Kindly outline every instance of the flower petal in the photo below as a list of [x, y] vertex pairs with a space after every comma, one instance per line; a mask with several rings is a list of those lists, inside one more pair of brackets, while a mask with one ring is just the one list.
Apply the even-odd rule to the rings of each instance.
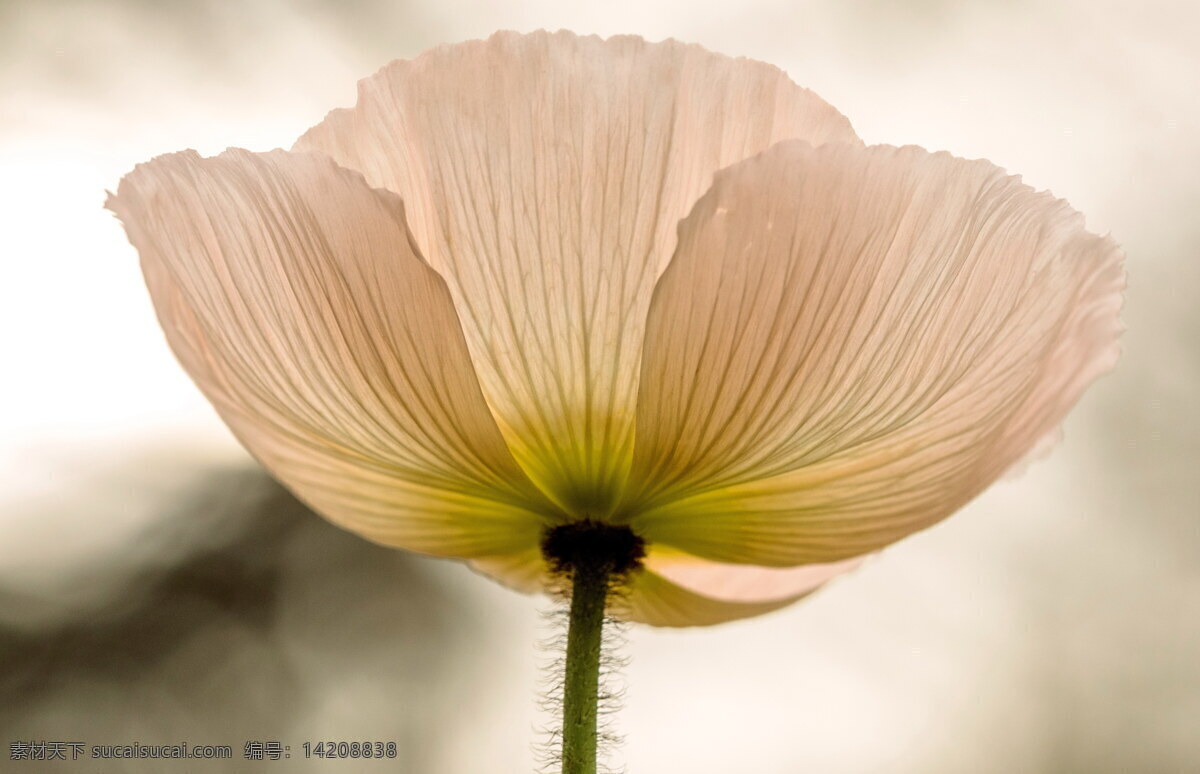
[[689, 591], [720, 601], [748, 603], [756, 603], [786, 600], [790, 603], [812, 592], [830, 580], [860, 566], [866, 557], [856, 557], [826, 564], [811, 564], [784, 568], [715, 562], [670, 549], [660, 548], [651, 551], [644, 561], [646, 568]]
[[645, 317], [653, 285], [674, 250], [677, 224], [709, 185], [713, 172], [788, 138], [858, 142], [845, 118], [812, 93], [795, 85], [778, 68], [747, 60], [734, 60], [674, 41], [652, 44], [635, 37], [598, 38], [540, 32], [529, 35], [498, 33], [488, 40], [441, 47], [410, 61], [396, 61], [361, 83], [355, 109], [335, 111], [298, 141], [296, 148], [322, 151], [404, 198], [414, 238], [431, 265], [447, 278], [487, 400], [520, 464], [551, 497], [573, 514], [601, 518], [609, 512], [630, 463], [635, 398]]
[[[812, 593], [829, 580], [858, 566], [863, 561], [861, 557], [830, 564], [781, 569], [712, 562], [661, 546], [652, 546], [641, 570], [634, 573], [628, 584], [611, 603], [612, 614], [625, 620], [667, 627], [710, 625], [759, 615], [785, 607]], [[556, 583], [539, 551], [529, 550], [513, 555], [471, 560], [472, 568], [512, 589], [526, 593], [552, 592]]]
[[1055, 428], [1086, 386], [1115, 363], [1123, 276], [1120, 251], [1112, 241], [1084, 232], [1082, 217], [1063, 202], [1029, 188], [986, 161], [967, 161], [910, 147], [809, 146], [789, 141], [725, 171], [680, 228], [680, 244], [671, 267], [660, 280], [649, 316], [629, 498], [617, 515], [646, 537], [710, 559], [778, 566], [835, 561], [877, 549], [952, 513], [981, 491]]
[[395, 195], [370, 189], [361, 177], [316, 154], [232, 150], [207, 160], [190, 151], [161, 157], [126, 175], [108, 206], [118, 214], [138, 252], [158, 317], [179, 360], [244, 445], [303, 500], [336, 523], [378, 542], [438, 555], [467, 556], [512, 552], [536, 543], [553, 509], [516, 465], [483, 400], [446, 285], [417, 255], [405, 227], [403, 205]]
[[534, 548], [503, 556], [484, 557], [471, 560], [468, 565], [474, 570], [492, 579], [513, 590], [528, 594], [551, 592], [554, 584], [547, 564], [539, 548]]
[[695, 592], [648, 569], [642, 569], [635, 574], [625, 595], [613, 600], [612, 614], [620, 619], [662, 627], [681, 627], [713, 625], [761, 615], [786, 607], [811, 592], [804, 592], [787, 598], [761, 601], [732, 601], [714, 598]]

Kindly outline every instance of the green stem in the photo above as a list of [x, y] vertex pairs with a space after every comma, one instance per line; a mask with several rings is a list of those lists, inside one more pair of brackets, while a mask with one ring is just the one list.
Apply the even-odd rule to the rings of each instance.
[[562, 774], [597, 774], [597, 712], [602, 633], [612, 563], [606, 557], [592, 561], [580, 561], [572, 569], [572, 586], [566, 654], [562, 740]]

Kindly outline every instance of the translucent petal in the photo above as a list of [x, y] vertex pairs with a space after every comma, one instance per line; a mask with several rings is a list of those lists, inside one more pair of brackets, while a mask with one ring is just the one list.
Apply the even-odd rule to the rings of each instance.
[[378, 542], [433, 554], [461, 557], [513, 552], [537, 543], [542, 527], [555, 511], [515, 464], [482, 397], [446, 285], [413, 249], [405, 226], [403, 205], [393, 194], [372, 190], [361, 177], [316, 154], [232, 150], [209, 160], [189, 151], [160, 157], [126, 175], [110, 202], [137, 248], [159, 319], [179, 360], [244, 445], [291, 490], [330, 520]]
[[1114, 242], [1085, 232], [1082, 217], [1059, 199], [1034, 191], [988, 162], [963, 160], [918, 149], [787, 142], [723, 172], [682, 225], [676, 258], [659, 283], [650, 311], [637, 420], [637, 442], [628, 498], [617, 515], [646, 537], [713, 560], [781, 566], [835, 561], [872, 551], [943, 518], [971, 499], [1052, 431], [1087, 385], [1116, 362], [1123, 272]]
[[695, 592], [647, 569], [639, 572], [632, 578], [630, 586], [624, 597], [613, 601], [613, 614], [623, 619], [663, 627], [679, 627], [712, 625], [762, 615], [786, 607], [811, 592], [805, 592], [787, 598], [761, 601], [732, 601], [714, 598]]
[[785, 568], [714, 562], [671, 549], [660, 548], [650, 552], [645, 561], [646, 568], [689, 591], [717, 600], [730, 602], [757, 603], [785, 600], [792, 602], [812, 592], [830, 580], [860, 566], [866, 557], [857, 557], [826, 564], [811, 564]]
[[520, 464], [557, 503], [575, 515], [604, 518], [629, 468], [636, 391], [645, 317], [653, 285], [674, 250], [677, 225], [710, 184], [713, 172], [786, 138], [857, 141], [845, 117], [770, 65], [725, 57], [673, 41], [652, 44], [635, 37], [600, 38], [541, 32], [529, 35], [498, 33], [490, 39], [437, 48], [412, 61], [397, 61], [360, 83], [357, 107], [335, 111], [298, 141], [296, 148], [322, 151], [404, 198], [414, 238], [430, 264], [447, 278], [487, 400]]
[[[622, 619], [659, 626], [674, 627], [708, 625], [755, 616], [780, 609], [810, 594], [830, 579], [858, 566], [863, 559], [858, 558], [831, 564], [782, 569], [710, 562], [670, 548], [651, 546], [643, 569], [634, 574], [619, 596], [610, 602], [613, 614]], [[471, 567], [513, 589], [527, 593], [547, 592], [556, 585], [539, 551], [531, 550], [503, 557], [489, 557], [471, 561]]]

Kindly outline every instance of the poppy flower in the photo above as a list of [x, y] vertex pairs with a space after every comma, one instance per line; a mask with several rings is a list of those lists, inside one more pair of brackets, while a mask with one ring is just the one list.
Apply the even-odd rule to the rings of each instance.
[[710, 624], [774, 610], [810, 592], [868, 555], [955, 512], [1050, 436], [1087, 385], [1116, 363], [1123, 270], [1118, 246], [1085, 230], [1082, 215], [993, 165], [911, 147], [864, 146], [839, 112], [772, 66], [673, 42], [559, 34], [498, 34], [392, 63], [361, 83], [356, 107], [333, 111], [288, 151], [169, 154], [136, 167], [109, 201], [138, 251], [159, 320], [181, 363], [245, 447], [302, 500], [331, 521], [380, 544], [470, 561], [476, 569], [514, 587], [535, 591], [552, 583], [543, 543], [557, 528], [585, 523], [627, 530], [641, 542], [617, 610], [625, 618], [660, 625]]

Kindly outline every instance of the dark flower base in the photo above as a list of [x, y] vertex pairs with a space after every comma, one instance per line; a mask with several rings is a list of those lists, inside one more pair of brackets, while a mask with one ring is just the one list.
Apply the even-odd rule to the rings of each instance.
[[618, 577], [626, 575], [639, 567], [645, 555], [645, 541], [628, 527], [611, 525], [588, 520], [554, 527], [548, 530], [542, 539], [541, 550], [554, 571], [568, 574], [579, 568], [594, 568], [603, 570], [605, 575]]

